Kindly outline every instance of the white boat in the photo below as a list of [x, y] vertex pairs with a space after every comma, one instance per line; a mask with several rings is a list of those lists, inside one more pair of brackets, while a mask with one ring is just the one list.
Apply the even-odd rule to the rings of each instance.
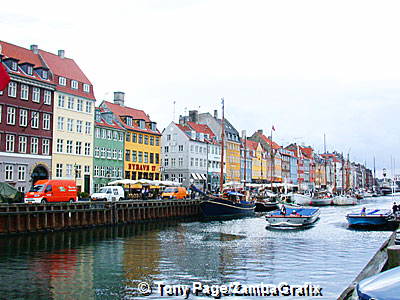
[[310, 205], [312, 198], [310, 196], [302, 194], [295, 193], [291, 193], [290, 195], [289, 193], [291, 200], [291, 202], [300, 205]]
[[328, 206], [332, 204], [332, 199], [334, 198], [312, 198], [310, 204], [310, 205], [315, 206]]
[[340, 196], [336, 196], [332, 199], [333, 205], [343, 206], [348, 205], [353, 205], [357, 204], [357, 199], [354, 197], [350, 196], [338, 195]]
[[267, 220], [269, 226], [274, 227], [298, 227], [307, 226], [315, 223], [318, 219], [321, 211], [317, 208], [290, 207], [287, 207], [286, 206], [284, 210], [280, 209], [267, 213], [266, 218], [266, 222]]

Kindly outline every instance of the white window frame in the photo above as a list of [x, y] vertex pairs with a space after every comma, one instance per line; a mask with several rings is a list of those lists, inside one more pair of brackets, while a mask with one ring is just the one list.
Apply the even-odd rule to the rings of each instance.
[[69, 109], [73, 110], [74, 108], [74, 97], [70, 96], [68, 96], [67, 103], [67, 109]]
[[21, 84], [20, 91], [20, 99], [25, 100], [29, 100], [29, 86], [25, 84]]
[[78, 89], [78, 82], [75, 80], [71, 80], [71, 88], [74, 89]]
[[65, 105], [65, 96], [63, 95], [58, 95], [58, 107], [63, 107], [64, 109]]
[[67, 140], [66, 143], [66, 153], [71, 154], [73, 153], [73, 141], [71, 140]]
[[91, 92], [90, 91], [90, 85], [88, 84], [83, 84], [83, 91], [87, 93]]
[[51, 96], [51, 91], [47, 90], [44, 90], [44, 104], [49, 105], [51, 105], [52, 101]]
[[82, 133], [82, 129], [83, 121], [81, 120], [77, 120], [76, 123], [76, 132], [78, 133]]
[[5, 181], [13, 181], [14, 166], [9, 164], [6, 164], [5, 167]]
[[6, 152], [14, 152], [15, 146], [15, 135], [11, 134], [7, 134], [6, 137]]
[[26, 181], [26, 173], [27, 167], [24, 165], [19, 165], [18, 168], [18, 181]]
[[38, 154], [38, 149], [39, 139], [36, 137], [32, 137], [31, 140], [31, 154]]
[[82, 112], [83, 110], [83, 100], [78, 98], [77, 101], [77, 110], [78, 112]]
[[61, 77], [60, 75], [59, 80], [59, 85], [64, 86], [66, 86], [66, 81], [67, 81], [65, 77]]
[[64, 164], [56, 164], [56, 177], [58, 178], [62, 177], [63, 165]]
[[56, 150], [58, 153], [62, 153], [63, 151], [63, 139], [57, 139]]
[[91, 148], [91, 143], [85, 143], [85, 148], [84, 152], [85, 150], [85, 155], [90, 156]]
[[24, 109], [20, 109], [19, 112], [19, 126], [22, 127], [27, 127], [28, 123], [28, 110]]
[[18, 152], [21, 153], [26, 153], [27, 149], [27, 137], [25, 136], [19, 136], [18, 147]]
[[46, 130], [50, 130], [50, 126], [51, 122], [49, 121], [51, 121], [50, 114], [44, 113], [43, 116], [43, 129]]
[[48, 139], [43, 139], [42, 142], [42, 154], [45, 155], [49, 155], [50, 153], [50, 140]]
[[16, 98], [17, 92], [17, 83], [12, 81], [10, 83], [9, 81], [8, 90], [8, 96], [11, 97]]
[[85, 126], [85, 133], [90, 135], [91, 133], [91, 122], [86, 121]]
[[67, 131], [69, 132], [73, 132], [73, 119], [68, 118], [67, 121]]
[[75, 146], [75, 154], [80, 155], [82, 154], [82, 142], [80, 141], [76, 141]]
[[14, 107], [8, 107], [7, 110], [7, 124], [10, 125], [15, 125], [16, 113], [16, 108]]
[[32, 92], [32, 102], [40, 103], [40, 88], [36, 87], [33, 87]]
[[65, 130], [64, 129], [64, 117], [60, 117], [59, 115], [57, 122], [57, 129], [61, 131]]
[[36, 111], [32, 111], [31, 114], [31, 128], [39, 128], [40, 118], [40, 113]]

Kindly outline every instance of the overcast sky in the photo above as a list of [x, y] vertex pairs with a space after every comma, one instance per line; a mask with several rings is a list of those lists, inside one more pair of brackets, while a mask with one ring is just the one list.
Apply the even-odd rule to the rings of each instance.
[[391, 155], [400, 169], [399, 140], [400, 76], [399, 1], [363, 1], [245, 0], [185, 0], [69, 1], [65, 2], [20, 0], [2, 6], [0, 13], [1, 40], [28, 48], [32, 44], [38, 44], [41, 49], [55, 53], [64, 48], [67, 57], [73, 58], [93, 83], [97, 100], [112, 100], [114, 91], [125, 91], [126, 105], [144, 110], [156, 122], [161, 131], [173, 119], [175, 102], [175, 120], [187, 110], [196, 109], [202, 112], [220, 109], [220, 98], [225, 97], [226, 116], [239, 131], [246, 130], [248, 135], [261, 128], [268, 135], [273, 124], [276, 128], [273, 139], [284, 145], [294, 141], [312, 146], [319, 151], [323, 151], [323, 136], [325, 132], [328, 149], [350, 154], [350, 158], [363, 163], [372, 168], [373, 156], [376, 155], [377, 175], [381, 174], [383, 166], [391, 170]]

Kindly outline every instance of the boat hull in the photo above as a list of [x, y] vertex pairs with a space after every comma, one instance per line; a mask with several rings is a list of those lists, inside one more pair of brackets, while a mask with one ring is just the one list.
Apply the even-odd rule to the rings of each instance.
[[337, 196], [332, 199], [333, 205], [344, 206], [349, 205], [353, 205], [357, 204], [357, 199], [353, 197]]
[[391, 212], [387, 210], [383, 210], [377, 209], [369, 212], [359, 213], [354, 213], [346, 215], [346, 218], [350, 226], [377, 226], [388, 225], [390, 221]]
[[[283, 215], [281, 213], [279, 210], [272, 212], [266, 216], [266, 220], [271, 227], [299, 227], [308, 226], [314, 223], [318, 220], [320, 213], [319, 209], [313, 208], [307, 208], [309, 209], [301, 208], [287, 208], [287, 214]], [[298, 213], [298, 215], [292, 215], [293, 210], [296, 210]]]
[[310, 205], [315, 206], [328, 206], [332, 204], [332, 198], [314, 198], [310, 200]]
[[275, 202], [270, 202], [262, 200], [257, 200], [255, 203], [255, 212], [265, 212], [272, 211], [278, 208], [279, 207], [277, 203]]
[[249, 216], [254, 215], [255, 211], [255, 204], [251, 202], [235, 202], [228, 200], [218, 198], [214, 199], [208, 199], [202, 202], [201, 202], [200, 206], [203, 216], [208, 217], [228, 217], [245, 216]]
[[300, 205], [309, 205], [312, 199], [311, 197], [304, 195], [295, 193], [291, 195], [292, 201], [292, 202], [297, 204]]

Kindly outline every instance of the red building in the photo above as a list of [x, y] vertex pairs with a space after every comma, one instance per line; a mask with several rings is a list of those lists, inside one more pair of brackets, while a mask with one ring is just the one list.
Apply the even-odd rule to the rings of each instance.
[[49, 178], [51, 173], [52, 136], [54, 85], [49, 78], [49, 70], [40, 59], [37, 46], [33, 45], [30, 50], [8, 43], [0, 41], [0, 61], [10, 76], [11, 80], [5, 90], [0, 92], [0, 181], [9, 183], [25, 193], [36, 180]]

